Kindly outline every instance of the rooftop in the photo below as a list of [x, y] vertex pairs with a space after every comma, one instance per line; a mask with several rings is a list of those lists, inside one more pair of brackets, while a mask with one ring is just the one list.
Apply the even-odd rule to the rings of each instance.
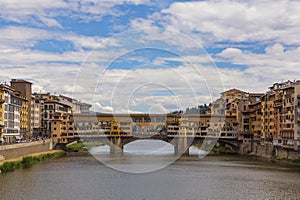
[[247, 92], [234, 88], [227, 90], [221, 93], [221, 94], [234, 93], [232, 92], [239, 93], [245, 93], [243, 94], [247, 93]]
[[31, 82], [21, 79], [13, 79], [12, 78], [11, 83], [24, 83], [33, 84]]

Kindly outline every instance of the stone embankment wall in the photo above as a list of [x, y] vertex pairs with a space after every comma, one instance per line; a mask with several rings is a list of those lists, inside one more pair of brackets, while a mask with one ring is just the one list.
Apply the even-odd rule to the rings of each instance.
[[50, 150], [52, 149], [52, 140], [50, 139], [46, 139], [48, 140], [43, 140], [34, 142], [26, 143], [22, 143], [10, 145], [6, 145], [0, 146], [0, 161], [17, 157], [25, 156], [33, 153], [37, 153]]
[[280, 147], [275, 146], [271, 144], [268, 144], [262, 145], [255, 142], [254, 143], [242, 144], [240, 147], [240, 153], [243, 154], [249, 154], [260, 157], [267, 158], [274, 158], [274, 157], [278, 158], [282, 158], [295, 159], [300, 158], [300, 152], [289, 149], [287, 149]]
[[299, 151], [289, 150], [284, 149], [280, 147], [275, 147], [275, 156], [279, 158], [297, 159], [300, 158], [300, 153]]

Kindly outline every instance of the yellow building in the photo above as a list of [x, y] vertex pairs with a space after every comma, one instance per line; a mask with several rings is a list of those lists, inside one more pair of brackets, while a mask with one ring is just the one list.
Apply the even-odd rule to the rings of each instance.
[[282, 99], [283, 104], [282, 109], [282, 134], [283, 146], [290, 148], [292, 148], [299, 149], [300, 147], [300, 135], [299, 131], [300, 129], [300, 125], [297, 121], [297, 116], [299, 116], [299, 98], [298, 98], [300, 94], [300, 81], [298, 84], [288, 85], [283, 88], [282, 89], [283, 92]]
[[238, 115], [238, 104], [241, 99], [248, 93], [237, 89], [231, 89], [221, 93], [221, 97], [211, 104], [211, 113], [214, 114], [220, 114], [228, 116], [233, 116], [237, 117]]
[[282, 100], [282, 96], [283, 92], [281, 91], [277, 91], [279, 92], [275, 94], [274, 109], [274, 131], [273, 144], [276, 145], [281, 145], [283, 144], [282, 137], [282, 107], [283, 105]]
[[262, 98], [261, 105], [262, 103], [262, 122], [261, 120], [262, 126], [261, 124], [262, 131], [261, 140], [261, 144], [269, 143], [273, 143], [273, 138], [275, 134], [275, 114], [274, 110], [275, 98], [275, 94], [274, 92], [270, 92], [265, 95]]
[[262, 104], [259, 100], [258, 102], [250, 104], [249, 107], [249, 124], [250, 122], [249, 129], [251, 134], [253, 134], [253, 140], [257, 142], [260, 142], [260, 139], [262, 135]]
[[237, 89], [233, 88], [233, 89], [228, 90], [222, 93], [221, 94], [221, 98], [225, 99], [225, 102], [228, 103], [229, 103], [237, 99], [241, 99], [246, 93], [247, 95], [247, 92]]
[[261, 101], [261, 97], [265, 94], [257, 93], [246, 93], [248, 94], [244, 94], [242, 98], [238, 100], [238, 110], [237, 115], [238, 129], [239, 137], [244, 143], [248, 143], [252, 142], [257, 139], [257, 135], [259, 134], [260, 136], [260, 124], [261, 122], [256, 120], [260, 120], [260, 118], [259, 114], [261, 113], [260, 107]]
[[78, 134], [75, 127], [74, 120], [73, 116], [69, 113], [56, 112], [53, 116], [51, 128], [52, 128], [51, 132], [51, 136], [54, 143], [58, 143], [65, 144], [72, 142], [79, 139]]
[[22, 102], [22, 106], [20, 112], [20, 129], [21, 137], [24, 138], [30, 139], [31, 138], [30, 134], [27, 133], [28, 129], [28, 122], [29, 116], [28, 118], [29, 112], [28, 114], [28, 109], [29, 103], [28, 105], [28, 100], [27, 100], [24, 98]]
[[262, 143], [271, 142], [275, 145], [281, 146], [287, 148], [298, 150], [300, 149], [300, 125], [299, 121], [300, 109], [300, 81], [288, 81], [281, 83], [276, 83], [271, 87], [262, 100], [261, 104], [262, 108], [262, 134], [261, 139]]
[[98, 114], [97, 117], [98, 122], [95, 122], [96, 116], [94, 115], [75, 115], [76, 123], [76, 130], [79, 135], [84, 137], [88, 135], [90, 136], [98, 134], [115, 135], [119, 136], [120, 135], [134, 136], [144, 138], [157, 134], [172, 135], [178, 135], [183, 134], [199, 136], [231, 137], [236, 138], [237, 136], [237, 132], [238, 124], [235, 116], [229, 116], [205, 114], [170, 114], [166, 115], [160, 114], [137, 114], [126, 115], [122, 114]]

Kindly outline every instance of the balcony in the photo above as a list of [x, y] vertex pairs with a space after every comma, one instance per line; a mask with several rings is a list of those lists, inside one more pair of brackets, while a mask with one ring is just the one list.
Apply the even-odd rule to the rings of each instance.
[[274, 107], [281, 107], [283, 105], [281, 103], [275, 102], [274, 105]]
[[295, 129], [291, 127], [283, 127], [282, 130], [285, 131], [293, 131]]
[[254, 113], [252, 113], [248, 116], [251, 118], [256, 118], [256, 114]]

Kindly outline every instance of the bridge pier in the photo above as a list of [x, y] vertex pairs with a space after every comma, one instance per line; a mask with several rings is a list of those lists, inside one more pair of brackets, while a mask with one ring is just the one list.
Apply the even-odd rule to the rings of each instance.
[[123, 145], [121, 137], [114, 137], [110, 139], [110, 152], [111, 156], [113, 154], [123, 154], [123, 149], [124, 145]]
[[177, 138], [173, 145], [174, 145], [174, 151], [175, 155], [177, 155], [188, 156], [189, 154], [189, 150], [190, 144], [187, 137], [179, 137], [181, 138]]

